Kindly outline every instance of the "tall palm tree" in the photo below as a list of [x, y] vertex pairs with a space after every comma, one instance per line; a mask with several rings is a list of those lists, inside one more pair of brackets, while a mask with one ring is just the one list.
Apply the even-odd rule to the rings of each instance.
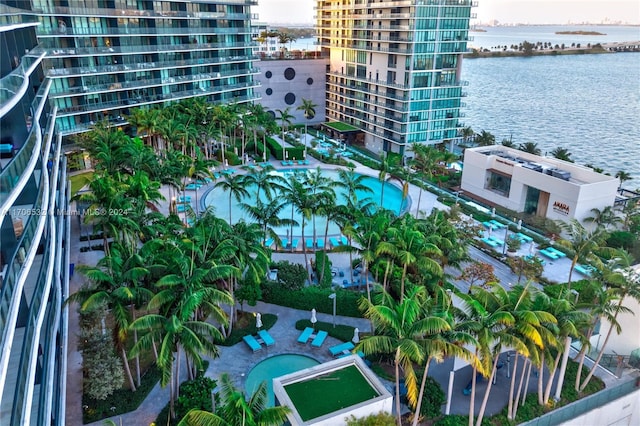
[[623, 219], [617, 215], [612, 206], [607, 206], [602, 209], [595, 208], [591, 209], [592, 216], [586, 217], [583, 221], [587, 223], [592, 223], [600, 227], [604, 227], [607, 231], [613, 226], [619, 225], [623, 223]]
[[618, 170], [614, 176], [620, 180], [620, 187], [622, 187], [622, 184], [625, 182], [633, 179], [630, 173], [627, 172], [623, 170]]
[[393, 160], [388, 153], [382, 155], [382, 157], [380, 161], [378, 178], [381, 183], [381, 187], [380, 208], [383, 208], [385, 182], [389, 174], [395, 167], [397, 163], [397, 160]]
[[338, 179], [335, 183], [336, 188], [343, 188], [345, 192], [342, 195], [347, 206], [356, 206], [358, 199], [358, 193], [362, 194], [373, 193], [372, 189], [364, 183], [366, 176], [356, 173], [355, 168], [351, 166], [347, 169], [338, 169]]
[[280, 245], [280, 238], [275, 228], [283, 226], [296, 226], [299, 224], [294, 219], [282, 218], [280, 216], [284, 209], [288, 204], [286, 200], [282, 201], [275, 199], [264, 202], [260, 198], [254, 203], [240, 203], [241, 208], [247, 212], [251, 218], [259, 224], [262, 230], [263, 240], [263, 245], [267, 238], [272, 238]]
[[595, 259], [593, 254], [605, 241], [607, 234], [604, 228], [599, 227], [594, 230], [587, 230], [577, 219], [572, 219], [568, 222], [561, 221], [559, 224], [568, 238], [559, 240], [558, 244], [568, 248], [573, 251], [567, 284], [568, 289], [570, 292], [573, 271], [578, 261]]
[[221, 402], [222, 406], [217, 410], [218, 414], [195, 409], [188, 412], [184, 418], [179, 422], [177, 426], [236, 426], [241, 425], [254, 426], [278, 426], [284, 424], [290, 411], [289, 407], [285, 406], [267, 407], [267, 393], [266, 382], [262, 382], [247, 401], [243, 391], [235, 387], [228, 373], [223, 373], [219, 379]]
[[480, 146], [487, 146], [494, 145], [496, 140], [495, 141], [495, 136], [489, 132], [482, 130], [482, 132], [475, 137], [475, 142]]
[[308, 275], [309, 283], [312, 283], [311, 269], [310, 271], [305, 240], [305, 228], [307, 221], [311, 219], [315, 207], [315, 203], [307, 187], [302, 180], [302, 177], [295, 174], [289, 178], [286, 186], [283, 191], [283, 195], [286, 201], [291, 205], [292, 211], [292, 219], [291, 226], [293, 226], [293, 213], [294, 209], [301, 215], [301, 235], [304, 260]]
[[640, 302], [640, 272], [633, 267], [634, 260], [633, 257], [623, 250], [619, 250], [616, 257], [610, 261], [605, 269], [604, 278], [606, 284], [613, 292], [618, 299], [613, 311], [613, 316], [610, 322], [611, 324], [601, 348], [588, 375], [585, 378], [579, 389], [580, 393], [584, 390], [595, 372], [604, 353], [608, 342], [614, 329], [618, 335], [621, 331], [621, 327], [617, 320], [619, 313], [633, 313], [630, 309], [622, 305], [626, 297]]
[[304, 175], [304, 184], [307, 188], [310, 197], [313, 204], [311, 212], [312, 216], [313, 230], [313, 241], [317, 241], [316, 224], [316, 214], [320, 207], [324, 204], [333, 202], [335, 205], [335, 194], [334, 190], [336, 183], [330, 178], [324, 175], [321, 169], [319, 167], [314, 170], [311, 170]]
[[273, 166], [269, 165], [256, 171], [253, 171], [245, 176], [245, 187], [256, 186], [255, 200], [261, 198], [261, 195], [264, 191], [264, 195], [267, 200], [272, 200], [274, 196], [278, 195], [286, 181], [280, 174], [272, 173], [276, 170]]
[[242, 202], [242, 199], [250, 195], [246, 188], [245, 175], [226, 175], [225, 179], [217, 182], [214, 186], [214, 188], [221, 188], [229, 194], [229, 225], [232, 225], [232, 197], [235, 198], [238, 203]]
[[315, 117], [316, 111], [315, 109], [318, 105], [314, 103], [311, 99], [306, 99], [302, 98], [302, 101], [301, 105], [297, 107], [297, 110], [302, 110], [306, 120], [305, 125], [305, 153], [307, 148], [307, 135], [308, 131], [307, 126], [307, 122]]
[[[424, 178], [425, 177], [429, 180], [433, 179], [435, 168], [436, 170], [440, 157], [440, 152], [431, 146], [423, 144], [416, 143], [411, 146], [414, 153], [414, 157], [410, 163], [410, 165], [420, 177]], [[418, 217], [420, 210], [422, 190], [422, 185], [419, 185], [419, 194], [416, 212], [416, 218]]]
[[378, 293], [373, 304], [365, 298], [360, 299], [359, 305], [366, 318], [370, 319], [382, 334], [374, 335], [363, 339], [357, 347], [367, 355], [376, 353], [389, 354], [394, 356], [397, 424], [401, 426], [400, 391], [400, 368], [404, 373], [405, 381], [407, 388], [407, 396], [411, 405], [416, 406], [419, 391], [414, 367], [414, 363], [422, 364], [425, 359], [425, 349], [419, 342], [425, 334], [432, 334], [450, 329], [450, 325], [441, 318], [425, 316], [425, 305], [428, 299], [426, 288], [419, 286], [411, 286], [407, 291], [406, 297], [399, 302], [386, 292]]
[[472, 140], [475, 135], [475, 133], [473, 129], [469, 126], [463, 128], [461, 133], [465, 144], [466, 146]]
[[285, 135], [288, 128], [292, 123], [293, 116], [290, 111], [291, 107], [287, 107], [282, 110], [277, 109], [278, 117], [277, 119], [281, 121], [281, 126], [283, 146], [283, 161], [285, 158], [285, 146], [286, 140]]

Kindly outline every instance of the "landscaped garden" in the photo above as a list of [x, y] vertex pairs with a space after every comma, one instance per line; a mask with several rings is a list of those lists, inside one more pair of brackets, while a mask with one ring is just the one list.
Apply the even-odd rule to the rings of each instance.
[[[268, 282], [272, 251], [264, 245], [269, 238], [282, 239], [274, 229], [293, 223], [280, 215], [285, 199], [300, 216], [302, 237], [327, 233], [314, 227], [316, 216], [333, 221], [349, 242], [341, 248], [351, 265], [360, 264], [366, 278], [358, 290], [337, 290], [339, 315], [368, 318], [376, 332], [363, 338], [357, 347], [370, 359], [386, 359], [391, 365], [399, 414], [401, 379], [406, 384], [408, 405], [413, 412], [421, 412], [431, 361], [457, 356], [472, 364], [473, 376], [493, 377], [501, 350], [512, 347], [519, 361], [512, 377], [521, 377], [527, 369], [540, 371], [541, 383], [530, 402], [518, 409], [523, 390], [516, 387], [509, 397], [506, 419], [524, 419], [549, 409], [555, 389], [546, 377], [560, 375], [567, 356], [565, 342], [572, 339], [589, 340], [602, 313], [614, 321], [623, 310], [624, 297], [640, 298], [639, 283], [630, 272], [633, 259], [624, 250], [607, 247], [612, 229], [600, 216], [591, 230], [573, 222], [563, 225], [565, 238], [558, 242], [575, 262], [588, 262], [595, 267], [592, 279], [536, 288], [526, 281], [507, 290], [497, 283], [471, 287], [469, 293], [456, 291], [446, 270], [457, 268], [470, 259], [468, 249], [479, 232], [454, 209], [422, 215], [402, 214], [362, 203], [367, 189], [352, 170], [341, 170], [342, 200], [337, 200], [334, 186], [323, 179], [322, 171], [282, 176], [253, 169], [216, 178], [212, 168], [242, 163], [248, 154], [262, 159], [266, 137], [287, 128], [284, 117], [279, 130], [269, 115], [256, 106], [208, 106], [201, 101], [182, 101], [162, 110], [136, 110], [130, 119], [140, 138], [100, 126], [85, 135], [80, 142], [93, 157], [95, 171], [88, 184], [91, 191], [77, 196], [90, 206], [84, 220], [99, 233], [104, 256], [97, 264], [79, 268], [89, 283], [70, 298], [79, 303], [82, 314], [95, 314], [89, 327], [103, 342], [97, 355], [108, 360], [108, 371], [98, 369], [102, 364], [84, 364], [86, 381], [102, 373], [110, 391], [93, 395], [102, 402], [118, 392], [117, 401], [130, 400], [145, 387], [141, 379], [157, 370], [161, 385], [170, 387], [168, 415], [176, 424], [187, 408], [180, 406], [180, 370], [185, 367], [189, 381], [198, 380], [205, 368], [205, 357], [215, 359], [224, 344], [232, 344], [256, 330], [255, 317], [239, 312], [235, 304], [261, 300], [300, 309], [331, 313], [331, 289], [322, 278], [328, 272], [320, 256], [301, 246], [298, 273], [292, 269], [286, 282]], [[161, 208], [185, 196], [188, 180], [227, 186], [228, 196], [218, 202], [231, 203], [252, 184], [262, 196], [255, 204], [241, 206], [253, 217], [250, 223], [217, 216], [213, 207], [197, 214], [190, 208], [179, 214], [174, 203], [166, 216]], [[380, 181], [393, 174], [405, 185], [417, 176], [429, 179], [440, 160], [435, 151], [416, 147], [410, 170], [386, 156], [377, 167]], [[575, 369], [575, 380], [566, 372], [561, 404], [597, 390], [596, 365], [592, 370]], [[223, 386], [215, 415], [227, 420], [260, 415], [260, 406], [225, 411], [245, 396]], [[199, 406], [187, 416], [192, 425], [212, 416], [208, 406]], [[485, 422], [486, 401], [469, 412], [479, 426]], [[626, 232], [637, 233], [640, 221], [635, 215], [623, 227]], [[115, 414], [94, 405], [91, 419]], [[339, 329], [333, 336], [350, 341], [349, 329]], [[277, 319], [263, 315], [263, 327], [269, 328]], [[161, 186], [169, 187], [170, 200], [162, 199]], [[577, 359], [582, 365], [588, 345], [584, 345]], [[504, 414], [488, 421], [504, 425]], [[576, 300], [572, 290], [590, 295]], [[309, 269], [313, 255], [315, 270]]]

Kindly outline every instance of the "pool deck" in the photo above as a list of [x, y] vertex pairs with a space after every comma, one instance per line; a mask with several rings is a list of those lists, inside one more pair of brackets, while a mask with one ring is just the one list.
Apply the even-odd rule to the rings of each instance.
[[[319, 349], [297, 343], [297, 339], [301, 331], [295, 329], [295, 322], [301, 319], [310, 319], [310, 312], [297, 310], [280, 306], [260, 302], [254, 307], [244, 307], [249, 312], [271, 313], [278, 316], [278, 320], [269, 332], [277, 342], [272, 346], [253, 353], [243, 341], [231, 347], [220, 347], [220, 357], [212, 359], [206, 375], [216, 379], [222, 372], [228, 372], [239, 388], [244, 389], [244, 379], [253, 366], [267, 357], [279, 354], [300, 354], [310, 356], [321, 362], [333, 359], [328, 350], [331, 346], [341, 342], [329, 336]], [[76, 304], [70, 305], [68, 359], [66, 424], [72, 426], [82, 426], [82, 355], [77, 349], [79, 328]], [[135, 425], [147, 425], [154, 421], [157, 415], [169, 400], [169, 387], [162, 389], [158, 383], [136, 411], [111, 418], [116, 424]], [[470, 379], [472, 370], [468, 366], [457, 370], [454, 384], [451, 414], [467, 414], [470, 398], [461, 393]], [[104, 254], [100, 251], [79, 252], [88, 243], [79, 241], [79, 222], [72, 219], [71, 262], [76, 264], [95, 265]], [[493, 388], [488, 402], [487, 415], [499, 412], [506, 404], [510, 384], [505, 376], [506, 368], [499, 370], [497, 384]], [[470, 253], [472, 258], [492, 264], [503, 286], [508, 287], [518, 279], [506, 265], [472, 246]], [[555, 260], [546, 259], [543, 276], [558, 282], [566, 281], [571, 260], [565, 257]], [[453, 360], [446, 360], [441, 364], [434, 364], [428, 374], [435, 378], [446, 392], [449, 373], [453, 365]], [[437, 201], [437, 196], [427, 191], [422, 191], [421, 211], [427, 216], [433, 207], [444, 210], [449, 208]], [[349, 278], [349, 254], [328, 253], [334, 267], [345, 272], [345, 278]], [[358, 327], [362, 333], [370, 331], [370, 323], [364, 319], [337, 316], [336, 323]], [[274, 253], [273, 260], [300, 261], [300, 252], [294, 253]], [[76, 292], [84, 282], [82, 274], [77, 273], [70, 279], [70, 292]], [[411, 215], [416, 213], [419, 188], [410, 184], [409, 195], [414, 201], [410, 209]], [[337, 169], [341, 166], [327, 165], [309, 157], [309, 168]], [[608, 386], [618, 379], [599, 368], [597, 375], [605, 380]], [[475, 403], [476, 413], [480, 406], [486, 381], [479, 385]], [[192, 206], [201, 201], [203, 189], [187, 192], [192, 198]], [[371, 176], [378, 176], [376, 171], [358, 164], [356, 172]], [[165, 186], [160, 190], [167, 200], [184, 194], [170, 194], [169, 188]], [[332, 322], [332, 314], [316, 313], [319, 321]], [[462, 291], [468, 290], [468, 284], [456, 280], [455, 285]], [[169, 203], [165, 202], [158, 207], [161, 212], [168, 215]], [[491, 234], [505, 241], [504, 230], [498, 231], [494, 230]], [[530, 243], [524, 243], [520, 251], [529, 254]], [[181, 380], [186, 380], [186, 368], [181, 368]], [[272, 163], [276, 169], [291, 168], [281, 166], [279, 162]], [[96, 426], [104, 426], [104, 420], [90, 424]], [[574, 272], [573, 280], [581, 278], [580, 273]], [[237, 173], [245, 173], [242, 169], [236, 167]], [[386, 386], [393, 388], [393, 383], [385, 382]], [[448, 271], [458, 276], [460, 271]], [[213, 186], [214, 181], [205, 186]]]

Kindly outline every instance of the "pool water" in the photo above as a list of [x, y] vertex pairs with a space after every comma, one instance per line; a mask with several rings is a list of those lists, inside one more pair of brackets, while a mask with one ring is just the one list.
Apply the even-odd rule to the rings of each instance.
[[[221, 188], [214, 188], [204, 195], [204, 205], [209, 206], [214, 206], [216, 216], [228, 220], [229, 216], [229, 193]], [[383, 207], [398, 214], [408, 207], [409, 199], [402, 200], [402, 191], [397, 185], [385, 182], [383, 203]], [[365, 176], [363, 183], [373, 191], [369, 193], [356, 193], [360, 200], [369, 199], [376, 206], [380, 205], [381, 192], [383, 183], [377, 177]], [[291, 232], [293, 236], [301, 236], [302, 216], [294, 210], [292, 218], [301, 225], [292, 228], [288, 226], [274, 227], [275, 232], [283, 238]], [[252, 218], [242, 209], [236, 199], [232, 196], [231, 213], [233, 224], [243, 220], [247, 222], [253, 222]], [[317, 216], [315, 220], [316, 224], [316, 238], [324, 237], [326, 222], [325, 218]], [[255, 204], [257, 189], [254, 185], [247, 188], [249, 197], [244, 197], [241, 201], [248, 204]], [[305, 220], [305, 238], [313, 238], [313, 220]], [[287, 178], [296, 172], [310, 170], [303, 168], [298, 169], [273, 171]], [[335, 187], [337, 204], [345, 204], [344, 189]], [[292, 206], [287, 204], [280, 214], [280, 218], [290, 219], [292, 214]], [[328, 231], [329, 236], [341, 233], [339, 227], [330, 221]], [[338, 172], [331, 170], [323, 170], [322, 175], [338, 181]], [[262, 192], [260, 196], [263, 201], [267, 200]], [[300, 240], [300, 246], [305, 243]]]
[[272, 381], [273, 378], [281, 376], [295, 372], [320, 364], [319, 362], [312, 358], [303, 355], [289, 354], [275, 355], [260, 362], [253, 367], [247, 376], [245, 384], [245, 390], [249, 398], [264, 380], [267, 384], [268, 406], [275, 406]]

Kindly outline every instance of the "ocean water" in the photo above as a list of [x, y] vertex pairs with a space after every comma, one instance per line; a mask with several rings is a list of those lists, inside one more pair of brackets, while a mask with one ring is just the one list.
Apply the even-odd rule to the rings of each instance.
[[[463, 123], [478, 133], [485, 130], [496, 136], [497, 142], [510, 138], [517, 144], [527, 142], [536, 142], [544, 153], [562, 146], [570, 151], [575, 162], [579, 164], [593, 164], [612, 174], [620, 170], [630, 173], [634, 179], [623, 186], [630, 188], [640, 188], [640, 53], [613, 53], [593, 55], [578, 55], [464, 59], [461, 76], [467, 82]], [[511, 40], [525, 40], [511, 26]]]
[[[574, 43], [584, 46], [588, 44], [629, 41], [640, 41], [640, 26], [563, 26], [541, 25], [539, 26], [518, 26], [496, 27], [481, 27], [485, 32], [471, 31], [470, 35], [474, 40], [469, 43], [469, 47], [492, 49], [492, 47], [516, 44], [526, 41], [533, 43], [540, 42], [550, 42], [554, 44], [569, 46]], [[581, 35], [555, 34], [560, 31], [590, 31], [597, 32], [604, 35]]]

